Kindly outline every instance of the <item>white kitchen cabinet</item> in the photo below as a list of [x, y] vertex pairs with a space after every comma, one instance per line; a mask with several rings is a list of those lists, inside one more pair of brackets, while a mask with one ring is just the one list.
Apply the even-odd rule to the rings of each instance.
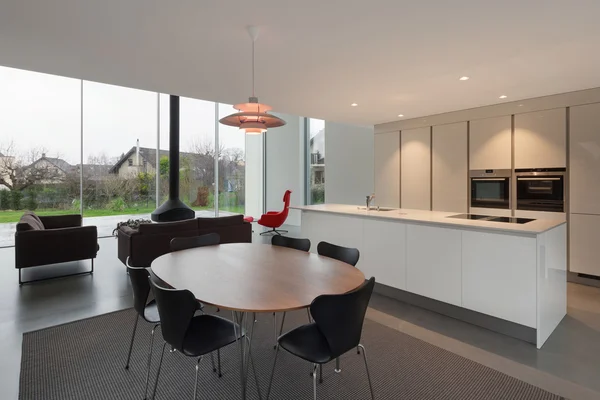
[[431, 142], [430, 127], [405, 130], [401, 131], [401, 208], [415, 209], [430, 210], [431, 204]]
[[512, 169], [512, 161], [511, 116], [498, 117], [479, 120], [470, 121], [469, 140], [469, 170], [492, 169]]
[[433, 126], [432, 145], [432, 210], [462, 213], [468, 212], [468, 161], [467, 122]]
[[600, 247], [599, 243], [600, 233], [600, 215], [570, 214], [569, 232], [570, 236], [569, 269], [572, 272], [600, 276]]
[[311, 247], [310, 251], [317, 254], [317, 246], [319, 242], [326, 241], [337, 245], [361, 249], [363, 246], [362, 240], [363, 236], [363, 220], [359, 219], [350, 219], [340, 215], [321, 213], [312, 213], [302, 212], [301, 237], [310, 238], [311, 242]]
[[360, 268], [367, 278], [374, 276], [379, 283], [399, 289], [406, 290], [406, 231], [407, 225], [395, 222], [372, 219], [364, 219], [364, 225], [363, 248], [360, 249]]
[[515, 168], [547, 168], [566, 167], [566, 108], [555, 109], [515, 115], [514, 154]]
[[570, 192], [569, 200], [570, 206], [570, 212], [585, 214], [600, 214], [600, 103], [586, 105], [570, 108], [569, 155], [569, 166]]
[[484, 233], [472, 231], [462, 231], [462, 306], [469, 309], [534, 328], [536, 327], [537, 242], [535, 237], [523, 237], [491, 233]]
[[380, 206], [389, 207], [400, 207], [400, 132], [388, 132], [390, 133], [376, 134], [374, 137], [374, 176], [375, 204]]
[[406, 252], [407, 256], [406, 267], [407, 274], [406, 283], [407, 290], [414, 293], [458, 306], [462, 306], [461, 279], [462, 260], [461, 239], [461, 230], [415, 225], [407, 225], [407, 237]]

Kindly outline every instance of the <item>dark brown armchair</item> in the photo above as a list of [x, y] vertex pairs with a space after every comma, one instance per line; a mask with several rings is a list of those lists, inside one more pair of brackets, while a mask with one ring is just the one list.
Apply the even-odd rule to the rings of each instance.
[[91, 270], [84, 273], [93, 273], [94, 263], [99, 247], [97, 241], [97, 228], [93, 226], [82, 226], [82, 215], [38, 216], [32, 212], [26, 212], [21, 218], [16, 227], [15, 240], [15, 266], [19, 271], [19, 284], [31, 282], [22, 282], [20, 269], [30, 267], [88, 259], [91, 259]]

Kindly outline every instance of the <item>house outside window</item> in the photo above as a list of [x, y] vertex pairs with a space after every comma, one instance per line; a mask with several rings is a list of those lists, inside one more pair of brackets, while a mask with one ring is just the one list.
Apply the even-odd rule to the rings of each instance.
[[128, 166], [131, 166], [129, 167], [133, 166], [133, 159], [129, 158], [131, 159], [128, 159]]

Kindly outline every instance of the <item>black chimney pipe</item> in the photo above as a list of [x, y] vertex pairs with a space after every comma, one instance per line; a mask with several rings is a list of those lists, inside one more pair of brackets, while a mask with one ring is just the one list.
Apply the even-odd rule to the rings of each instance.
[[180, 110], [179, 106], [180, 102], [179, 96], [170, 95], [170, 130], [169, 143], [170, 145], [169, 150], [169, 200], [175, 200], [179, 199], [179, 183], [180, 179], [179, 174], [180, 156], [179, 158], [180, 136]]
[[[195, 211], [190, 208], [181, 201], [179, 197], [179, 181], [180, 159], [179, 151], [180, 139], [180, 134], [179, 127], [180, 123], [179, 102], [179, 96], [170, 95], [170, 107], [169, 160], [169, 199], [154, 211], [151, 215], [152, 221], [159, 222], [166, 222], [183, 220], [195, 218]], [[157, 165], [157, 171], [160, 166]]]

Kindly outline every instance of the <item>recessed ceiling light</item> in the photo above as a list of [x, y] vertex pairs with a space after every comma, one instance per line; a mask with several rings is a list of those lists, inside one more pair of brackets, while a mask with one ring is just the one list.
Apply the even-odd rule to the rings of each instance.
[[471, 79], [467, 76], [463, 76], [458, 79], [461, 81], [465, 81]]
[[356, 103], [352, 103], [351, 106], [354, 107], [358, 106], [358, 104]]
[[505, 99], [508, 97], [506, 95], [502, 95], [498, 97], [501, 99]]
[[522, 104], [517, 105], [520, 107], [521, 107], [524, 105]]
[[404, 117], [404, 115], [403, 114], [399, 114], [398, 117]]

